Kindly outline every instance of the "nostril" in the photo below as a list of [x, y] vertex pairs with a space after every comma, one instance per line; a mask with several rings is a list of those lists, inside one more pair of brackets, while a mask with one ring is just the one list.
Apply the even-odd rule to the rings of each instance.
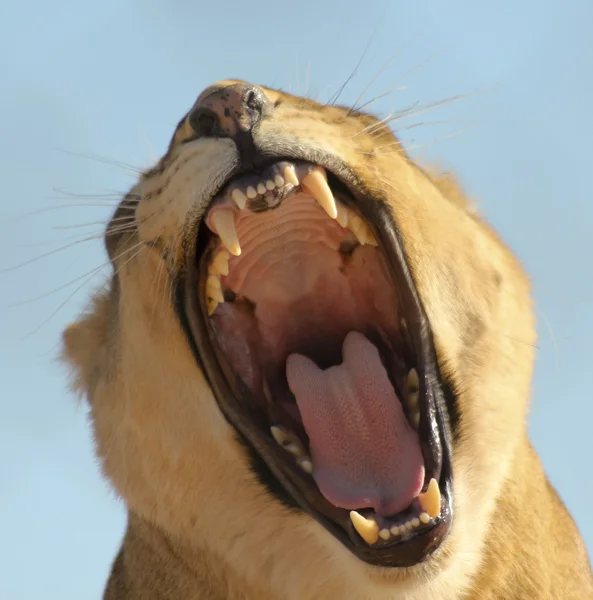
[[196, 133], [198, 135], [202, 137], [214, 137], [220, 134], [220, 122], [216, 113], [210, 109], [206, 108], [198, 108], [189, 116], [189, 124]]

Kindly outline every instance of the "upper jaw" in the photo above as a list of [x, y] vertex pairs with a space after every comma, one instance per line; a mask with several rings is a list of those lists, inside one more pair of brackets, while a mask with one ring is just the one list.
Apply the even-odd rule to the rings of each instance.
[[[426, 559], [441, 543], [450, 529], [452, 518], [451, 436], [446, 403], [430, 327], [412, 279], [397, 226], [387, 204], [339, 181], [332, 172], [332, 184], [337, 182], [349, 193], [344, 198], [362, 218], [357, 217], [367, 229], [357, 225], [359, 241], [380, 245], [400, 295], [409, 328], [410, 340], [417, 362], [422, 389], [424, 417], [420, 425], [420, 433], [426, 441], [425, 456], [427, 468], [437, 475], [442, 498], [440, 515], [431, 529], [400, 544], [389, 542], [370, 543], [360, 538], [365, 526], [358, 528], [347, 512], [317, 498], [314, 509], [310, 498], [314, 490], [310, 478], [304, 473], [295, 472], [294, 463], [287, 455], [279, 450], [266, 428], [254, 427], [250, 416], [238, 400], [250, 393], [220, 357], [212, 332], [205, 317], [212, 310], [212, 306], [202, 304], [205, 294], [195, 294], [196, 289], [204, 290], [206, 283], [200, 273], [207, 273], [208, 266], [204, 255], [199, 256], [204, 246], [198, 243], [185, 278], [179, 281], [177, 292], [178, 312], [197, 360], [209, 381], [221, 410], [250, 449], [259, 468], [271, 472], [288, 496], [281, 494], [283, 500], [293, 501], [306, 510], [361, 559], [373, 565], [393, 567], [411, 566]], [[216, 214], [248, 208], [254, 212], [274, 208], [293, 192], [290, 187], [300, 185], [310, 189], [330, 218], [339, 219], [341, 202], [332, 203], [327, 192], [327, 172], [317, 165], [298, 160], [278, 160], [269, 164], [259, 175], [247, 175], [229, 180], [211, 202], [205, 223], [212, 231], [217, 231], [230, 253], [236, 256], [241, 252], [240, 243]]]

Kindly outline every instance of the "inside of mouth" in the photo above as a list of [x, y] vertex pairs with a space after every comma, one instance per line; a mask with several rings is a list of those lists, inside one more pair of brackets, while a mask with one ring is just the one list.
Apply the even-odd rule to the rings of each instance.
[[[419, 437], [418, 379], [397, 295], [383, 255], [370, 228], [348, 204], [348, 198], [334, 188], [335, 219], [325, 201], [319, 202], [322, 170], [317, 167], [281, 163], [263, 174], [246, 176], [229, 184], [216, 198], [206, 220], [212, 232], [208, 246], [208, 271], [202, 291], [216, 344], [228, 367], [251, 391], [252, 410], [263, 418], [276, 442], [295, 459], [295, 466], [313, 478], [321, 494], [334, 506], [349, 510], [371, 509], [378, 517], [394, 515], [410, 509], [425, 485], [425, 467]], [[233, 232], [228, 229], [232, 214]]]

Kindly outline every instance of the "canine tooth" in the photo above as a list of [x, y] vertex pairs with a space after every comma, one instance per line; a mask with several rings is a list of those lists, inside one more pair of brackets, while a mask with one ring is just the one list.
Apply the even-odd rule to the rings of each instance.
[[419, 494], [418, 499], [421, 507], [431, 517], [435, 518], [440, 514], [441, 506], [441, 493], [436, 479], [432, 478], [430, 481], [426, 492]]
[[379, 528], [376, 522], [371, 519], [367, 519], [355, 511], [351, 511], [350, 516], [353, 526], [366, 543], [370, 545], [377, 542], [379, 535]]
[[229, 253], [225, 250], [220, 250], [215, 256], [210, 266], [209, 273], [212, 274], [218, 274], [226, 276], [229, 272], [228, 262], [229, 258]]
[[340, 204], [337, 204], [336, 209], [337, 207], [337, 215], [336, 219], [342, 228], [346, 228], [348, 225], [348, 209]]
[[424, 524], [428, 524], [431, 518], [426, 512], [422, 512], [419, 516], [419, 518], [420, 522]]
[[265, 185], [267, 189], [271, 191], [271, 190], [275, 189], [276, 185], [274, 181], [272, 180], [267, 180]]
[[350, 219], [349, 228], [352, 230], [360, 245], [364, 245], [367, 240], [366, 230], [366, 226], [362, 220], [358, 215], [353, 215]]
[[384, 540], [388, 540], [391, 536], [389, 529], [383, 529], [379, 531], [379, 537], [380, 537]]
[[263, 183], [259, 183], [257, 186], [257, 192], [261, 195], [263, 195], [266, 191], [266, 187]]
[[419, 377], [416, 369], [412, 368], [408, 373], [407, 378], [407, 388], [408, 394], [411, 392], [417, 392], [419, 389]]
[[303, 180], [303, 183], [321, 206], [332, 219], [337, 219], [337, 209], [335, 199], [324, 175], [321, 170], [314, 170], [307, 175]]
[[244, 209], [246, 205], [247, 200], [247, 196], [240, 190], [238, 189], [234, 189], [231, 195], [232, 195], [233, 200], [239, 209]]
[[410, 522], [412, 526], [412, 527], [416, 528], [419, 527], [420, 523], [420, 520], [417, 518], [413, 518]]
[[309, 459], [305, 457], [302, 457], [297, 459], [297, 463], [301, 468], [304, 471], [310, 475], [313, 471], [313, 467], [312, 463]]
[[285, 167], [283, 173], [285, 182], [293, 184], [295, 186], [299, 186], [299, 181], [296, 175], [295, 171], [294, 166], [290, 165]]
[[249, 199], [252, 199], [256, 197], [257, 195], [257, 191], [252, 186], [248, 186], [247, 191], [246, 189], [246, 194]]
[[215, 275], [209, 275], [206, 282], [206, 292], [209, 297], [215, 300], [220, 303], [224, 303], [224, 297], [222, 292], [220, 279]]
[[274, 181], [275, 185], [279, 188], [284, 186], [285, 182], [282, 176], [278, 175], [276, 175], [274, 179]]
[[234, 222], [234, 215], [232, 211], [228, 210], [217, 210], [212, 217], [212, 222], [215, 229], [222, 242], [229, 252], [235, 256], [239, 256], [241, 254], [241, 250]]

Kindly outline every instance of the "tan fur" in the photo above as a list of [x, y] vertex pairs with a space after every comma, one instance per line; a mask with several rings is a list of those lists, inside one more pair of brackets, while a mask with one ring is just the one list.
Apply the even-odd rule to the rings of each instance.
[[591, 571], [582, 541], [568, 513], [549, 484], [526, 436], [526, 417], [532, 371], [535, 335], [528, 281], [520, 265], [494, 232], [476, 216], [451, 178], [425, 174], [400, 151], [374, 150], [389, 141], [389, 133], [369, 116], [346, 116], [347, 111], [265, 89], [271, 101], [281, 100], [270, 118], [263, 121], [255, 137], [260, 147], [279, 154], [290, 153], [296, 141], [302, 158], [316, 159], [329, 153], [340, 158], [369, 190], [386, 194], [401, 232], [412, 272], [431, 324], [441, 366], [451, 375], [459, 391], [460, 430], [453, 457], [455, 518], [450, 536], [431, 560], [410, 569], [376, 569], [358, 560], [309, 516], [284, 508], [258, 483], [231, 426], [226, 422], [191, 352], [172, 305], [171, 288], [174, 278], [183, 270], [195, 223], [213, 192], [235, 166], [238, 154], [229, 139], [203, 139], [181, 144], [193, 134], [186, 119], [178, 127], [167, 155], [138, 182], [137, 231], [110, 238], [115, 275], [109, 292], [96, 296], [88, 313], [64, 332], [65, 354], [73, 368], [75, 388], [88, 397], [102, 470], [128, 505], [128, 528], [105, 594], [108, 600], [134, 599], [211, 598], [310, 600], [524, 599], [593, 598]]

